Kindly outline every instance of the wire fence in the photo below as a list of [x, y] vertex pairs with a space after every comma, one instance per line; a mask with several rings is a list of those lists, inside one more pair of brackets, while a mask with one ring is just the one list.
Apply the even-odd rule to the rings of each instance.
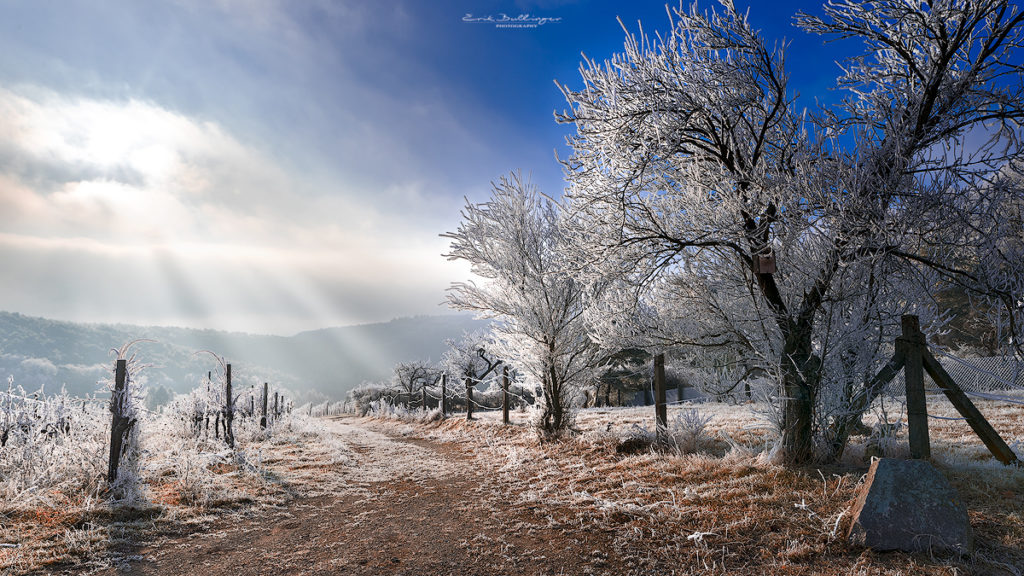
[[[931, 350], [941, 365], [967, 396], [1018, 405], [1024, 405], [1024, 362], [1012, 356], [962, 358], [938, 349]], [[886, 388], [886, 394], [890, 396], [903, 396], [906, 388], [904, 374], [902, 369]], [[930, 395], [941, 393], [937, 385], [926, 377], [926, 392]]]

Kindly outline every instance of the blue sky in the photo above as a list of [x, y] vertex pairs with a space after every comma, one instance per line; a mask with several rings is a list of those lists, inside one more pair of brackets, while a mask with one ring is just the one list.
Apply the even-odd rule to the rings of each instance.
[[[0, 301], [8, 311], [80, 321], [178, 325], [281, 334], [334, 325], [387, 320], [400, 315], [443, 313], [444, 288], [467, 275], [467, 266], [442, 259], [446, 244], [437, 234], [456, 228], [463, 199], [485, 201], [491, 180], [516, 168], [530, 173], [544, 191], [557, 196], [562, 186], [555, 151], [565, 157], [564, 139], [571, 127], [556, 125], [552, 113], [565, 107], [555, 80], [578, 88], [580, 53], [603, 61], [622, 48], [624, 36], [617, 16], [633, 31], [641, 19], [647, 32], [668, 29], [665, 2], [471, 1], [214, 0], [50, 2], [0, 0], [0, 265], [4, 270]], [[836, 76], [837, 49], [792, 27], [792, 15], [800, 8], [815, 12], [818, 3], [759, 2], [749, 6], [752, 21], [768, 38], [793, 41], [787, 63], [792, 85], [810, 106], [815, 98], [835, 100], [827, 90]], [[504, 14], [559, 19], [534, 28], [506, 29], [463, 19]]]

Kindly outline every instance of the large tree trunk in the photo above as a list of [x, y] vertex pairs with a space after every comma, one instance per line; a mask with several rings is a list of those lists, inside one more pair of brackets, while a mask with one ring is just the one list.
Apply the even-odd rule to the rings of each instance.
[[814, 459], [813, 420], [815, 397], [820, 380], [821, 362], [811, 354], [811, 338], [812, 332], [810, 326], [801, 326], [792, 328], [785, 341], [781, 361], [781, 371], [783, 378], [782, 424], [781, 455], [785, 462], [792, 464], [802, 464], [810, 462]]
[[561, 387], [557, 380], [557, 374], [555, 369], [552, 365], [549, 370], [543, 381], [544, 395], [544, 410], [542, 414], [542, 429], [545, 433], [553, 435], [561, 431], [564, 426], [564, 407], [562, 403]]
[[551, 399], [551, 409], [553, 417], [553, 428], [552, 432], [560, 432], [564, 426], [564, 407], [562, 403], [562, 385], [558, 380], [554, 364], [550, 368], [550, 378], [552, 393], [549, 398]]

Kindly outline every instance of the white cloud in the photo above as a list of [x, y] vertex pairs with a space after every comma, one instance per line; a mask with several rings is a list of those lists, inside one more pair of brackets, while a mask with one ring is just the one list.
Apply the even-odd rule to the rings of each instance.
[[[439, 257], [446, 245], [437, 236], [443, 225], [433, 213], [457, 214], [457, 206], [432, 206], [421, 182], [395, 183], [373, 195], [320, 175], [296, 174], [253, 146], [248, 146], [214, 122], [195, 119], [142, 101], [113, 102], [66, 97], [37, 89], [0, 91], [0, 261], [6, 277], [23, 281], [0, 286], [0, 300], [20, 312], [94, 320], [119, 312], [124, 320], [179, 317], [184, 324], [206, 324], [209, 318], [247, 319], [245, 330], [281, 331], [341, 322], [374, 320], [423, 311], [441, 300], [452, 268]], [[28, 285], [46, 288], [27, 291]]]

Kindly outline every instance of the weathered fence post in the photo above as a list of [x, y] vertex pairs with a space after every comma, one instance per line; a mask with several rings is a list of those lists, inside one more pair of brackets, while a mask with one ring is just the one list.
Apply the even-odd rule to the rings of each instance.
[[665, 382], [664, 355], [665, 354], [661, 353], [654, 356], [654, 386], [656, 422], [656, 436], [659, 442], [665, 439], [667, 428], [667, 412]]
[[226, 390], [225, 421], [225, 425], [224, 429], [225, 439], [229, 447], [234, 448], [233, 422], [234, 414], [234, 402], [232, 396], [232, 368], [231, 364], [226, 364]]
[[442, 417], [445, 417], [447, 414], [446, 391], [447, 378], [447, 374], [443, 373], [441, 377], [441, 397], [440, 401]]
[[901, 320], [902, 335], [898, 342], [903, 350], [910, 452], [911, 458], [918, 459], [930, 459], [930, 448], [926, 399], [924, 388], [923, 358], [926, 344], [924, 336], [920, 330], [919, 318], [914, 315], [904, 315]]
[[275, 392], [274, 398], [273, 415], [273, 419], [276, 420], [279, 416], [279, 392]]
[[509, 382], [508, 367], [507, 365], [503, 367], [502, 383], [503, 399], [503, 423], [507, 425], [510, 424], [509, 409]]
[[126, 449], [124, 444], [126, 437], [135, 423], [135, 419], [131, 419], [124, 414], [127, 407], [127, 393], [126, 389], [127, 369], [125, 359], [117, 359], [115, 369], [115, 384], [110, 407], [112, 414], [110, 447], [107, 479], [108, 485], [112, 485], [116, 480], [121, 457]]
[[472, 389], [473, 391], [472, 381], [470, 377], [466, 375], [465, 382], [466, 387], [467, 409], [467, 415], [466, 417], [467, 421], [473, 420], [473, 410]]
[[263, 387], [262, 406], [262, 413], [260, 421], [260, 425], [261, 429], [266, 429], [267, 425], [268, 396], [268, 383], [265, 382]]

